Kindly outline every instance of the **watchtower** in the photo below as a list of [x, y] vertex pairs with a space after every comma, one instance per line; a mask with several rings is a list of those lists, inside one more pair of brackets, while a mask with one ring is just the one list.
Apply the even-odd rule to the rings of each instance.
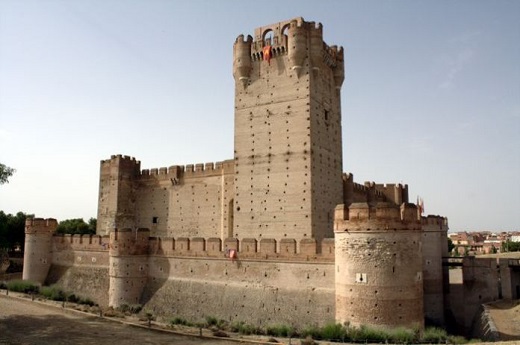
[[27, 218], [25, 224], [25, 239], [24, 262], [23, 272], [22, 276], [23, 280], [28, 280], [42, 284], [44, 283], [50, 268], [52, 261], [52, 237], [56, 229], [58, 224], [57, 220], [51, 218], [47, 219], [37, 218]]
[[344, 205], [337, 205], [335, 217], [335, 263], [336, 321], [342, 323], [346, 322], [354, 326], [366, 325], [370, 326], [424, 328], [422, 247], [421, 234], [421, 223], [417, 208], [414, 204], [404, 203], [399, 206], [388, 202], [376, 202], [372, 200], [366, 203], [352, 203], [348, 208]]
[[296, 18], [292, 20], [257, 28], [254, 37], [240, 35], [235, 42], [233, 72], [235, 80], [235, 134], [234, 145], [235, 179], [233, 236], [239, 238], [313, 238], [320, 239], [333, 236], [334, 207], [342, 202], [342, 149], [340, 91], [344, 77], [344, 61], [342, 48], [327, 45], [323, 40], [322, 25]]

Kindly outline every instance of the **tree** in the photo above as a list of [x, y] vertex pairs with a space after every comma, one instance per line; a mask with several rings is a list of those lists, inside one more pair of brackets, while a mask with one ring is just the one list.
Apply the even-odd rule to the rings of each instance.
[[502, 252], [513, 252], [520, 251], [520, 242], [515, 242], [508, 240], [502, 243]]
[[[63, 234], [95, 234], [95, 219], [93, 218], [90, 219], [88, 224], [81, 218], [77, 218], [75, 219], [71, 219], [60, 221], [56, 230], [56, 233]], [[92, 224], [94, 224], [94, 228], [92, 228]]]
[[1, 163], [0, 164], [0, 185], [3, 184], [10, 182], [8, 181], [9, 177], [11, 177], [15, 171], [15, 169], [9, 167]]
[[19, 211], [16, 215], [6, 214], [2, 211], [0, 211], [0, 248], [5, 248], [9, 251], [12, 251], [19, 247], [23, 252], [25, 241], [25, 221], [27, 217], [34, 217], [34, 215], [29, 215]]
[[454, 245], [452, 240], [449, 237], [448, 240], [448, 253], [452, 253], [452, 252], [455, 247], [455, 245]]

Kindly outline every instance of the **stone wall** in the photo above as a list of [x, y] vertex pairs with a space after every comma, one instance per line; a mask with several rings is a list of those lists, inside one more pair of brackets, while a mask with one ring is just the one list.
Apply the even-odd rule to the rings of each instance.
[[158, 315], [176, 315], [192, 321], [202, 321], [207, 315], [230, 321], [242, 321], [261, 326], [276, 324], [299, 325], [323, 324], [334, 320], [334, 272], [332, 263], [283, 262], [272, 262], [256, 260], [232, 260], [225, 258], [170, 258], [155, 256], [149, 258], [150, 275], [143, 299], [146, 308]]

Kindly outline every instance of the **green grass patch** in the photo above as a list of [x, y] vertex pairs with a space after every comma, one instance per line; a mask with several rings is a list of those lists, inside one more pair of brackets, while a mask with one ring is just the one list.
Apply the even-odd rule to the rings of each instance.
[[140, 312], [142, 309], [142, 305], [138, 304], [131, 305], [125, 304], [123, 304], [117, 308], [120, 311], [124, 313], [136, 314]]
[[189, 326], [193, 326], [193, 324], [185, 319], [184, 318], [176, 317], [171, 319], [170, 320], [170, 325], [178, 325]]
[[10, 291], [25, 293], [38, 293], [39, 291], [39, 285], [33, 282], [24, 280], [11, 280], [6, 283], [7, 289]]
[[64, 291], [59, 288], [55, 286], [43, 286], [40, 290], [40, 295], [41, 295], [47, 299], [57, 301], [66, 301], [67, 299], [67, 295]]
[[272, 336], [283, 337], [288, 337], [292, 336], [296, 334], [296, 330], [293, 327], [285, 325], [272, 325], [267, 327], [265, 331], [266, 335]]

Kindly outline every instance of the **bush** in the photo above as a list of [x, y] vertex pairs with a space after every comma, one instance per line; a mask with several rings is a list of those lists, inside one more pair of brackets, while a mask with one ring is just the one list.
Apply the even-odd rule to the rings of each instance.
[[170, 320], [170, 325], [177, 325], [192, 326], [192, 324], [186, 320], [182, 318], [178, 317], [176, 317]]
[[91, 299], [87, 298], [78, 298], [77, 303], [84, 305], [92, 306], [96, 305]]
[[58, 301], [65, 301], [67, 298], [67, 294], [59, 288], [55, 286], [45, 286], [40, 289], [40, 294], [44, 297], [51, 300]]
[[421, 340], [424, 342], [436, 343], [445, 342], [448, 338], [447, 332], [444, 330], [439, 328], [431, 327], [427, 327], [424, 331]]
[[313, 339], [321, 339], [321, 330], [318, 326], [314, 325], [310, 326], [308, 326], [303, 329], [301, 333], [302, 338], [303, 337], [307, 337], [309, 336]]
[[229, 323], [225, 320], [221, 319], [217, 319], [216, 317], [210, 316], [206, 316], [205, 321], [205, 323], [202, 323], [201, 327], [208, 327], [208, 328], [212, 326], [216, 327], [219, 329], [223, 329], [227, 328], [228, 324]]
[[400, 328], [393, 329], [388, 331], [388, 339], [395, 343], [406, 343], [404, 344], [412, 343], [416, 342], [418, 339], [418, 334], [419, 333], [414, 330], [400, 327]]
[[120, 311], [124, 313], [128, 313], [135, 314], [139, 313], [142, 309], [142, 305], [138, 304], [132, 305], [122, 304], [121, 306], [117, 308]]
[[327, 324], [321, 328], [321, 339], [334, 340], [345, 340], [347, 336], [347, 329], [343, 326], [341, 324], [331, 323]]
[[245, 322], [241, 321], [237, 322], [235, 322], [231, 324], [230, 328], [232, 332], [236, 332], [241, 334], [248, 335], [254, 334], [258, 335], [262, 335], [265, 333], [261, 328], [254, 326], [250, 324], [246, 324]]
[[296, 333], [294, 329], [290, 326], [284, 325], [271, 325], [273, 326], [268, 326], [266, 329], [266, 335], [272, 336], [285, 337], [292, 336]]
[[19, 280], [13, 280], [6, 283], [8, 290], [16, 292], [29, 293], [38, 293], [39, 291], [39, 285], [35, 283], [29, 281]]

